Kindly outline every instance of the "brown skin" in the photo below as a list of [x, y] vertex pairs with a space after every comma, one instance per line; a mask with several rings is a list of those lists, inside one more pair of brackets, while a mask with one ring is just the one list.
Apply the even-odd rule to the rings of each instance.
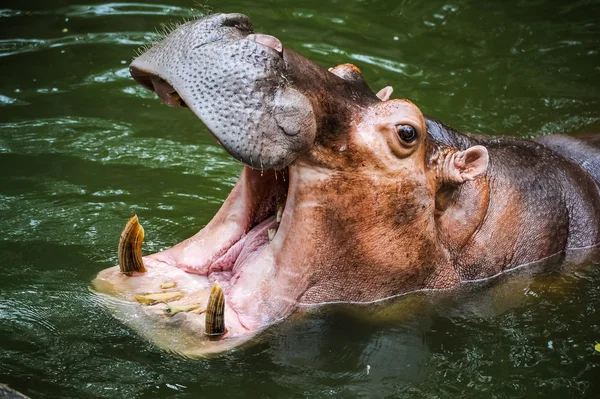
[[[294, 268], [304, 264], [306, 290], [299, 298], [300, 303], [348, 301], [371, 301], [421, 289], [439, 289], [452, 287], [464, 281], [487, 278], [520, 265], [531, 263], [566, 250], [593, 246], [600, 241], [600, 195], [593, 177], [573, 162], [543, 146], [524, 139], [479, 137], [459, 134], [461, 146], [455, 147], [443, 144], [427, 133], [426, 121], [418, 108], [406, 100], [391, 100], [371, 106], [364, 114], [354, 115], [351, 127], [342, 133], [321, 138], [311, 151], [297, 160], [298, 174], [315, 165], [328, 171], [323, 179], [312, 182], [305, 181], [295, 199], [297, 203], [316, 202], [308, 212], [295, 212], [294, 217], [313, 227], [301, 243], [303, 247], [314, 251], [302, 254], [311, 262], [293, 261]], [[418, 138], [415, 144], [407, 146], [398, 139], [397, 126], [409, 124], [417, 130]], [[470, 155], [460, 157], [465, 149]]]
[[[308, 289], [300, 298], [300, 302], [349, 301], [370, 301], [426, 287], [433, 273], [444, 268], [443, 257], [437, 247], [433, 220], [434, 202], [427, 197], [433, 198], [435, 178], [425, 175], [425, 158], [426, 144], [418, 143], [411, 148], [404, 148], [397, 139], [396, 125], [411, 124], [420, 132], [425, 133], [425, 125], [423, 117], [416, 107], [408, 101], [394, 100], [373, 107], [355, 128], [329, 142], [317, 146], [299, 163], [299, 167], [316, 164], [334, 172], [322, 180], [304, 185], [298, 203], [318, 200], [319, 205], [314, 207], [310, 215], [302, 218], [311, 217], [313, 243], [305, 247], [320, 249], [310, 256], [312, 274]], [[441, 284], [449, 287], [452, 283], [451, 278]]]

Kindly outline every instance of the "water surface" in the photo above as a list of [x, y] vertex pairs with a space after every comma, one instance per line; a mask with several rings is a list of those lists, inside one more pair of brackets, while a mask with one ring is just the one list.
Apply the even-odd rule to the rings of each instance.
[[[188, 360], [160, 350], [143, 340], [97, 305], [87, 286], [98, 271], [116, 263], [116, 246], [123, 223], [131, 213], [139, 213], [147, 232], [145, 252], [162, 250], [191, 235], [210, 220], [233, 185], [241, 169], [212, 139], [190, 111], [169, 108], [133, 82], [126, 69], [137, 47], [159, 38], [156, 27], [202, 15], [189, 0], [126, 2], [47, 0], [3, 0], [0, 9], [0, 350], [0, 381], [33, 397], [77, 398], [224, 397], [475, 397], [597, 397], [600, 393], [600, 353], [594, 352], [594, 343], [600, 340], [600, 273], [598, 264], [496, 282], [493, 286], [456, 296], [410, 296], [382, 307], [332, 307], [294, 318], [268, 330], [253, 344], [214, 359]], [[425, 112], [462, 131], [527, 137], [600, 128], [600, 30], [598, 1], [379, 1], [226, 0], [207, 3], [215, 11], [247, 13], [258, 30], [278, 36], [283, 43], [326, 67], [350, 61], [360, 67], [373, 90], [393, 84], [396, 96], [413, 100]]]

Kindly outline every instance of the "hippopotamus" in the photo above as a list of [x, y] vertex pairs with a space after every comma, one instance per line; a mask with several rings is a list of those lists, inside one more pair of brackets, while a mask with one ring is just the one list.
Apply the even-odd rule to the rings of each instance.
[[119, 265], [100, 272], [92, 285], [117, 316], [155, 343], [192, 357], [230, 349], [299, 310], [330, 303], [371, 303], [418, 291], [447, 290], [552, 258], [562, 259], [573, 251], [593, 249], [600, 241], [600, 135], [548, 136], [535, 139], [484, 136], [459, 132], [422, 113], [418, 106], [406, 99], [391, 99], [392, 87], [373, 92], [355, 65], [343, 64], [327, 70], [282, 45], [276, 37], [254, 32], [249, 18], [241, 14], [216, 14], [183, 24], [133, 60], [130, 67], [131, 76], [168, 105], [186, 107], [198, 117], [227, 152], [244, 165], [240, 178], [212, 220], [195, 235], [165, 251], [141, 257], [143, 231], [136, 215], [129, 220], [119, 243]]

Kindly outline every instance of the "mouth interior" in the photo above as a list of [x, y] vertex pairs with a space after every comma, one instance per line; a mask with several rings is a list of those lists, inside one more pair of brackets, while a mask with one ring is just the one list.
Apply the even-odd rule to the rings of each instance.
[[282, 170], [255, 170], [245, 165], [246, 186], [244, 191], [245, 199], [242, 211], [243, 217], [237, 222], [243, 233], [232, 240], [217, 252], [208, 266], [208, 281], [220, 280], [226, 290], [238, 280], [241, 273], [246, 266], [252, 264], [257, 257], [280, 234], [280, 225], [284, 219], [289, 187], [289, 171], [287, 167]]

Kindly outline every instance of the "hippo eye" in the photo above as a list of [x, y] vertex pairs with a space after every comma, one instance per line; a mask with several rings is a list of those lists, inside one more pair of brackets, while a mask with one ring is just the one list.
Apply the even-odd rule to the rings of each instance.
[[415, 129], [412, 126], [408, 125], [398, 125], [397, 127], [397, 131], [398, 135], [403, 142], [410, 144], [414, 142], [417, 136]]

